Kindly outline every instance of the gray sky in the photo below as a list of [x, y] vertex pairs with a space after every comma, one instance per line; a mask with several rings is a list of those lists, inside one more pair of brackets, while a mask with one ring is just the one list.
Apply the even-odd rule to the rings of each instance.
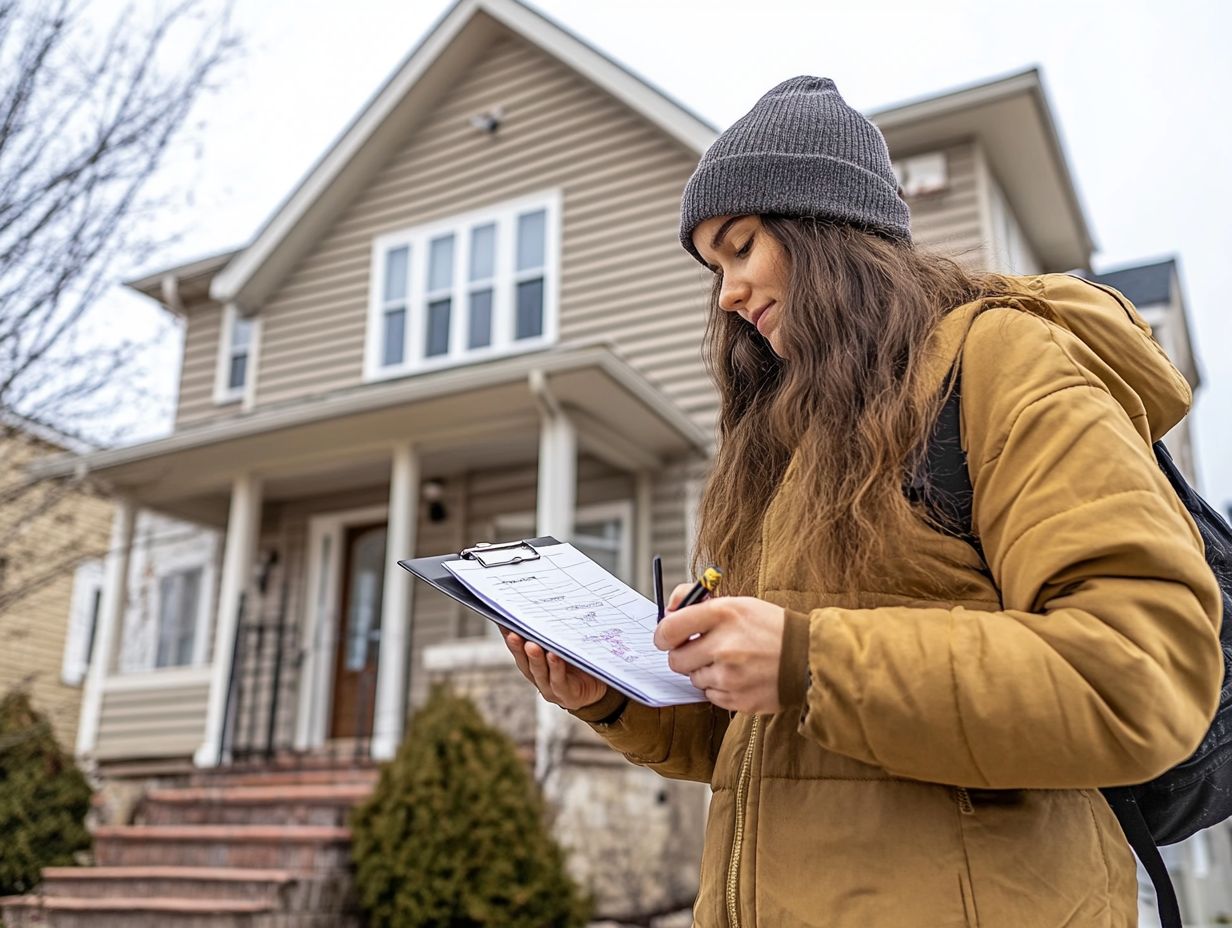
[[[1232, 318], [1221, 292], [1231, 261], [1232, 177], [1227, 166], [1232, 148], [1232, 57], [1225, 46], [1232, 31], [1232, 4], [1197, 0], [1095, 2], [1091, 0], [1036, 0], [1032, 3], [934, 0], [926, 4], [872, 0], [835, 4], [782, 0], [631, 0], [602, 4], [586, 0], [537, 0], [534, 6], [721, 128], [736, 120], [767, 89], [786, 77], [806, 73], [833, 77], [849, 103], [866, 111], [1039, 65], [1097, 248], [1095, 270], [1176, 255], [1203, 377], [1195, 433], [1205, 494], [1222, 510], [1232, 498]], [[198, 114], [207, 126], [200, 159], [182, 158], [165, 169], [161, 183], [191, 185], [193, 209], [165, 220], [183, 239], [167, 256], [167, 265], [246, 243], [446, 8], [447, 0], [234, 0], [234, 21], [246, 40], [247, 54], [228, 71], [223, 89], [203, 102]], [[160, 324], [148, 301], [116, 291], [108, 300], [108, 315], [120, 314], [135, 328]], [[178, 347], [171, 336], [148, 359], [156, 389], [174, 392]], [[91, 11], [104, 20], [120, 5], [116, 0], [92, 0]], [[168, 417], [142, 423], [143, 438], [170, 429]]]

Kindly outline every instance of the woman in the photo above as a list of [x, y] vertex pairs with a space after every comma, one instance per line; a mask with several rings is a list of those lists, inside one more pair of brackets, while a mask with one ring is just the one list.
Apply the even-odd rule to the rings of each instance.
[[[642, 707], [513, 635], [507, 639], [519, 666], [545, 697], [587, 721], [618, 751], [666, 776], [709, 781], [714, 789], [695, 913], [697, 926], [1127, 926], [1136, 924], [1136, 881], [1132, 855], [1098, 787], [1147, 780], [1189, 756], [1206, 730], [1220, 687], [1219, 596], [1195, 529], [1153, 461], [1150, 445], [1185, 415], [1191, 393], [1139, 321], [1110, 294], [1070, 277], [981, 277], [915, 249], [884, 141], [874, 126], [847, 106], [830, 80], [802, 76], [775, 87], [705, 153], [682, 198], [681, 244], [716, 275], [707, 345], [722, 400], [719, 450], [699, 510], [699, 553], [724, 568], [724, 596], [670, 614], [654, 640], [710, 702], [667, 710]], [[977, 547], [945, 531], [905, 493], [955, 373], [961, 376], [961, 431], [972, 483]]]

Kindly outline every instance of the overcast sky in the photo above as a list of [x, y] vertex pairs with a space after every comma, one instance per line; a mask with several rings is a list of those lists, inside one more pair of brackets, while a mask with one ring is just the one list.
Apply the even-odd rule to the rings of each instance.
[[[725, 127], [745, 112], [763, 92], [785, 77], [807, 73], [832, 77], [850, 104], [867, 111], [1038, 66], [1097, 247], [1096, 271], [1172, 256], [1177, 257], [1203, 377], [1195, 433], [1204, 491], [1222, 509], [1232, 498], [1232, 315], [1224, 295], [1232, 262], [1232, 158], [1229, 94], [1232, 89], [1232, 4], [1209, 0], [1095, 2], [1091, 0], [1034, 0], [1030, 3], [941, 0], [910, 4], [897, 0], [826, 3], [779, 0], [621, 0], [537, 0], [536, 7], [719, 127]], [[228, 69], [222, 89], [204, 101], [198, 114], [207, 126], [199, 159], [182, 158], [163, 171], [162, 183], [192, 185], [192, 211], [166, 218], [168, 228], [184, 234], [160, 267], [241, 245], [255, 232], [446, 9], [445, 0], [234, 0], [234, 19], [247, 53]], [[147, 360], [159, 390], [174, 393], [178, 345], [172, 335]], [[145, 300], [116, 291], [107, 309], [137, 327], [154, 325], [159, 316]], [[115, 0], [90, 0], [91, 13], [105, 20], [120, 4]], [[144, 436], [169, 430], [169, 418], [145, 422]]]

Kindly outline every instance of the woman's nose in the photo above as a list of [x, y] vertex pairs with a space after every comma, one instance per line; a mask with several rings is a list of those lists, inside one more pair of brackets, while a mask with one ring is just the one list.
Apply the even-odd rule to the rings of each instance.
[[741, 280], [725, 276], [719, 298], [719, 305], [720, 309], [731, 312], [736, 311], [746, 305], [749, 296], [747, 284]]

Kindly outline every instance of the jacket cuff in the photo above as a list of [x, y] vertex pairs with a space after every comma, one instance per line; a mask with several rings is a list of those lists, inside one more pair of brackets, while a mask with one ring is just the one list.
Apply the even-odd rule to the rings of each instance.
[[568, 710], [571, 714], [585, 722], [592, 724], [612, 724], [619, 720], [628, 702], [628, 697], [609, 686], [605, 695], [595, 702], [581, 708]]
[[802, 704], [805, 700], [808, 686], [809, 668], [808, 664], [810, 623], [807, 614], [785, 609], [785, 618], [779, 667], [778, 690], [780, 704], [783, 709]]

